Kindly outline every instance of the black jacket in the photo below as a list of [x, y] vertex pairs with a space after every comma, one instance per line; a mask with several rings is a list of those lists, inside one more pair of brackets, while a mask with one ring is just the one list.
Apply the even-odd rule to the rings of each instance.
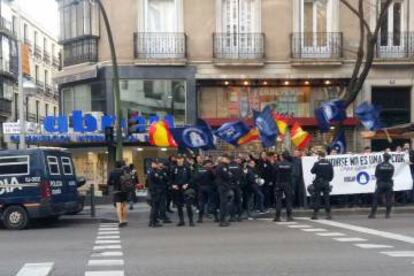
[[379, 164], [378, 164], [375, 171], [375, 176], [377, 180], [377, 183], [387, 183], [385, 184], [393, 183], [394, 167], [390, 162], [384, 162]]
[[216, 169], [216, 183], [218, 187], [230, 187], [230, 186], [233, 176], [227, 164], [221, 163], [223, 164], [219, 164]]
[[111, 172], [109, 177], [107, 185], [113, 187], [113, 191], [118, 192], [122, 191], [121, 187], [121, 183], [120, 179], [124, 172], [124, 169], [122, 168], [116, 168]]
[[187, 184], [190, 185], [191, 183], [192, 175], [191, 177], [191, 172], [190, 168], [184, 165], [185, 166], [175, 166], [171, 171], [170, 177], [170, 181], [171, 185], [177, 185], [181, 189], [183, 185]]
[[292, 183], [293, 170], [293, 166], [292, 163], [286, 160], [279, 162], [275, 165], [275, 173], [276, 179], [275, 177], [275, 182], [276, 186], [278, 184]]
[[231, 183], [233, 185], [239, 186], [241, 185], [242, 175], [243, 174], [242, 167], [236, 162], [231, 162], [229, 165], [229, 169], [232, 174], [232, 178]]
[[311, 170], [311, 173], [316, 175], [316, 179], [323, 181], [330, 182], [333, 180], [334, 176], [334, 172], [332, 164], [327, 160], [326, 159], [322, 159], [316, 162]]
[[166, 184], [166, 180], [165, 173], [161, 170], [157, 170], [151, 169], [148, 175], [148, 178], [149, 190], [151, 194], [155, 194], [163, 192], [165, 189]]
[[197, 165], [194, 172], [192, 180], [192, 184], [197, 188], [201, 186], [204, 187], [210, 187], [214, 185], [214, 177], [215, 177], [213, 172], [200, 165]]

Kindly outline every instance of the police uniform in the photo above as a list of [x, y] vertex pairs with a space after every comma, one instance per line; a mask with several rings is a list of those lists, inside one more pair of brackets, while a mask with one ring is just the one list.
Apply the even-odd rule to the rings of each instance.
[[282, 205], [283, 195], [284, 194], [286, 199], [285, 202], [286, 203], [287, 219], [288, 221], [292, 220], [292, 196], [293, 198], [292, 175], [293, 167], [292, 163], [287, 160], [283, 160], [283, 161], [276, 164], [275, 169], [275, 176], [276, 174], [275, 183], [275, 196], [276, 206], [275, 221], [280, 221]]
[[160, 206], [162, 202], [162, 195], [165, 189], [165, 186], [163, 178], [163, 174], [161, 170], [159, 169], [151, 169], [148, 175], [149, 190], [151, 197], [151, 204], [150, 219], [149, 226], [152, 227], [156, 227], [161, 226], [159, 223]]
[[231, 182], [232, 178], [233, 177], [231, 172], [230, 172], [228, 164], [224, 163], [222, 163], [217, 166], [216, 171], [216, 182], [219, 196], [220, 206], [220, 226], [228, 226], [227, 218], [228, 212], [228, 207], [230, 187]]
[[162, 177], [163, 191], [162, 189], [160, 208], [160, 217], [162, 221], [163, 219], [163, 223], [171, 223], [171, 221], [167, 215], [168, 193], [169, 194], [170, 193], [169, 184], [169, 171], [167, 167], [165, 167], [159, 170]]
[[[177, 207], [178, 214], [179, 218], [179, 222], [177, 226], [181, 226], [185, 225], [183, 207], [186, 206], [188, 218], [189, 220], [190, 226], [194, 226], [193, 217], [192, 204], [195, 197], [195, 192], [190, 185], [191, 185], [191, 172], [190, 168], [184, 165], [179, 167], [178, 165], [173, 168], [171, 176], [171, 186], [177, 186], [177, 189], [172, 189], [174, 203]], [[189, 185], [185, 190], [184, 185]]]
[[229, 169], [232, 174], [232, 178], [230, 186], [231, 191], [230, 193], [231, 195], [229, 204], [231, 219], [231, 221], [241, 221], [242, 211], [242, 192], [241, 187], [242, 175], [243, 173], [241, 165], [234, 161], [229, 164]]
[[372, 208], [371, 213], [369, 217], [371, 218], [375, 218], [376, 213], [378, 206], [378, 199], [381, 195], [385, 195], [386, 214], [386, 218], [390, 217], [392, 207], [393, 189], [393, 177], [395, 169], [393, 165], [389, 161], [391, 157], [387, 152], [384, 156], [384, 161], [376, 166], [375, 176], [377, 180], [375, 192], [373, 196]]
[[314, 213], [313, 214], [312, 219], [316, 219], [320, 208], [321, 202], [321, 193], [323, 193], [325, 208], [327, 216], [327, 219], [331, 219], [330, 197], [330, 193], [331, 189], [330, 184], [334, 176], [333, 166], [329, 161], [324, 158], [322, 158], [315, 163], [311, 171], [312, 174], [315, 174], [315, 179], [313, 185], [313, 189], [311, 193], [313, 204]]
[[[214, 203], [212, 196], [212, 191], [214, 183], [214, 175], [212, 170], [200, 165], [195, 168], [194, 184], [197, 185], [198, 199], [199, 215], [197, 223], [203, 223], [204, 214], [207, 207], [207, 211], [211, 206], [208, 206]], [[217, 215], [216, 206], [214, 206], [213, 213], [217, 221]]]
[[[257, 209], [258, 209], [262, 212], [264, 212], [264, 196], [260, 188], [261, 186], [261, 182], [264, 181], [256, 172], [254, 168], [248, 167], [245, 170], [245, 176], [246, 186], [245, 188], [248, 193], [246, 205], [246, 210], [248, 217], [251, 217], [251, 211], [254, 207], [253, 206], [256, 201], [256, 210]], [[256, 196], [256, 200], [255, 199]]]

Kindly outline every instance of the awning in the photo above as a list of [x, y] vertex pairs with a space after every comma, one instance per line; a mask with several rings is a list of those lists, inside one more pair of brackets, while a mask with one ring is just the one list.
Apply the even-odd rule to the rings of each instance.
[[56, 73], [54, 77], [54, 81], [59, 85], [65, 84], [68, 83], [76, 82], [84, 80], [97, 78], [98, 68], [96, 64], [92, 65], [85, 65], [68, 67], [63, 70]]

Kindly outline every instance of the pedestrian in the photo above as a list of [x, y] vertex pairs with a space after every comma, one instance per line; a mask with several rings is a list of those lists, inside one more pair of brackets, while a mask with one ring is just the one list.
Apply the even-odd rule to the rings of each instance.
[[[204, 161], [202, 165], [198, 164], [195, 170], [194, 183], [197, 183], [198, 198], [198, 203], [199, 211], [197, 223], [203, 223], [204, 214], [206, 210], [212, 210], [214, 215], [215, 220], [218, 221], [217, 208], [216, 206], [208, 206], [214, 203], [214, 199], [212, 197], [212, 191], [214, 183], [213, 162], [209, 160]], [[200, 163], [201, 161], [197, 162]]]
[[383, 158], [383, 162], [377, 165], [375, 173], [375, 176], [377, 180], [376, 185], [376, 189], [373, 197], [371, 213], [370, 212], [369, 218], [375, 218], [378, 205], [378, 198], [383, 195], [385, 195], [386, 214], [385, 217], [390, 218], [391, 211], [392, 207], [393, 191], [393, 176], [395, 171], [394, 166], [390, 163], [391, 155], [388, 153], [384, 153]]
[[231, 195], [229, 205], [230, 218], [230, 222], [238, 221], [239, 223], [242, 219], [242, 198], [241, 183], [243, 171], [242, 170], [242, 160], [240, 156], [236, 156], [233, 160], [229, 165], [229, 169], [232, 174], [232, 179], [230, 185], [230, 191]]
[[149, 227], [160, 227], [163, 225], [159, 223], [160, 216], [160, 207], [162, 203], [162, 195], [165, 189], [164, 179], [164, 175], [162, 171], [159, 163], [157, 159], [153, 159], [151, 162], [151, 169], [148, 175], [149, 191], [151, 198], [151, 207], [150, 216]]
[[138, 202], [137, 201], [136, 191], [136, 187], [135, 187], [139, 182], [137, 171], [135, 168], [134, 164], [131, 163], [129, 166], [129, 170], [131, 174], [132, 180], [134, 184], [135, 185], [129, 188], [132, 188], [128, 191], [127, 196], [129, 206], [129, 210], [133, 210], [134, 208], [134, 203]]
[[286, 150], [282, 155], [282, 161], [275, 165], [275, 193], [276, 209], [274, 221], [279, 222], [281, 221], [281, 214], [283, 195], [285, 196], [285, 200], [287, 216], [287, 221], [293, 221], [292, 212], [292, 205], [293, 189], [292, 185], [293, 175], [293, 169], [292, 160], [290, 155]]
[[176, 226], [185, 226], [184, 215], [183, 209], [185, 205], [189, 222], [189, 226], [194, 227], [192, 204], [195, 199], [195, 192], [191, 185], [191, 171], [189, 167], [185, 165], [184, 160], [184, 156], [178, 155], [176, 159], [178, 164], [173, 168], [171, 178], [171, 184], [173, 196], [173, 201], [177, 208], [179, 218], [179, 222]]
[[219, 227], [225, 227], [229, 226], [229, 222], [227, 221], [228, 209], [228, 205], [230, 189], [230, 185], [232, 180], [232, 174], [229, 169], [230, 158], [226, 155], [224, 155], [220, 158], [220, 162], [216, 169], [216, 182], [219, 196], [220, 206], [220, 222]]
[[333, 179], [334, 175], [333, 165], [326, 159], [326, 154], [322, 151], [318, 152], [319, 159], [314, 165], [310, 172], [315, 175], [315, 180], [311, 186], [313, 186], [310, 192], [312, 196], [313, 200], [313, 207], [314, 211], [311, 219], [318, 220], [318, 213], [320, 208], [321, 200], [321, 193], [323, 193], [324, 202], [326, 213], [326, 217], [328, 220], [332, 219], [331, 213], [330, 200], [330, 196], [331, 188], [330, 183]]
[[128, 175], [132, 183], [131, 178], [124, 161], [117, 161], [115, 165], [115, 169], [110, 173], [108, 180], [108, 186], [112, 187], [113, 193], [113, 198], [114, 204], [116, 208], [119, 225], [119, 227], [123, 227], [127, 225], [127, 207]]

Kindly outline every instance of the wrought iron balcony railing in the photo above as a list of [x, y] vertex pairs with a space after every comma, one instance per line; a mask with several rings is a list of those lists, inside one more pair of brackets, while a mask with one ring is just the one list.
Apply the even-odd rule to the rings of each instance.
[[186, 59], [186, 33], [162, 32], [140, 32], [138, 33], [134, 33], [134, 44], [135, 58], [142, 59]]
[[304, 32], [300, 33], [291, 33], [291, 58], [296, 59], [341, 59], [343, 56], [343, 34], [340, 32], [319, 32], [309, 33]]
[[43, 61], [48, 64], [50, 64], [51, 60], [50, 55], [47, 51], [44, 51], [43, 54]]
[[263, 33], [213, 33], [213, 56], [215, 59], [230, 60], [260, 60], [264, 59], [265, 53], [265, 38]]
[[45, 85], [45, 83], [44, 82], [39, 80], [35, 80], [36, 85], [41, 92], [44, 92], [46, 88]]
[[11, 116], [12, 114], [12, 101], [4, 98], [0, 98], [0, 116], [7, 117]]
[[52, 66], [58, 69], [60, 69], [60, 59], [56, 57], [53, 57]]
[[35, 57], [41, 59], [42, 57], [42, 51], [40, 47], [41, 46], [39, 46], [35, 44], [34, 46], [34, 50], [33, 53]]
[[98, 46], [97, 48], [98, 41], [98, 37], [86, 36], [87, 37], [82, 37], [75, 40], [71, 40], [63, 43], [63, 66], [69, 66], [82, 63], [89, 62], [97, 62], [98, 58]]
[[400, 33], [380, 33], [377, 44], [376, 53], [376, 58], [379, 59], [389, 60], [410, 59], [414, 59], [414, 32], [404, 32]]
[[15, 36], [15, 32], [14, 31], [12, 22], [5, 19], [6, 18], [1, 17], [0, 22], [0, 32], [4, 33], [11, 36]]

